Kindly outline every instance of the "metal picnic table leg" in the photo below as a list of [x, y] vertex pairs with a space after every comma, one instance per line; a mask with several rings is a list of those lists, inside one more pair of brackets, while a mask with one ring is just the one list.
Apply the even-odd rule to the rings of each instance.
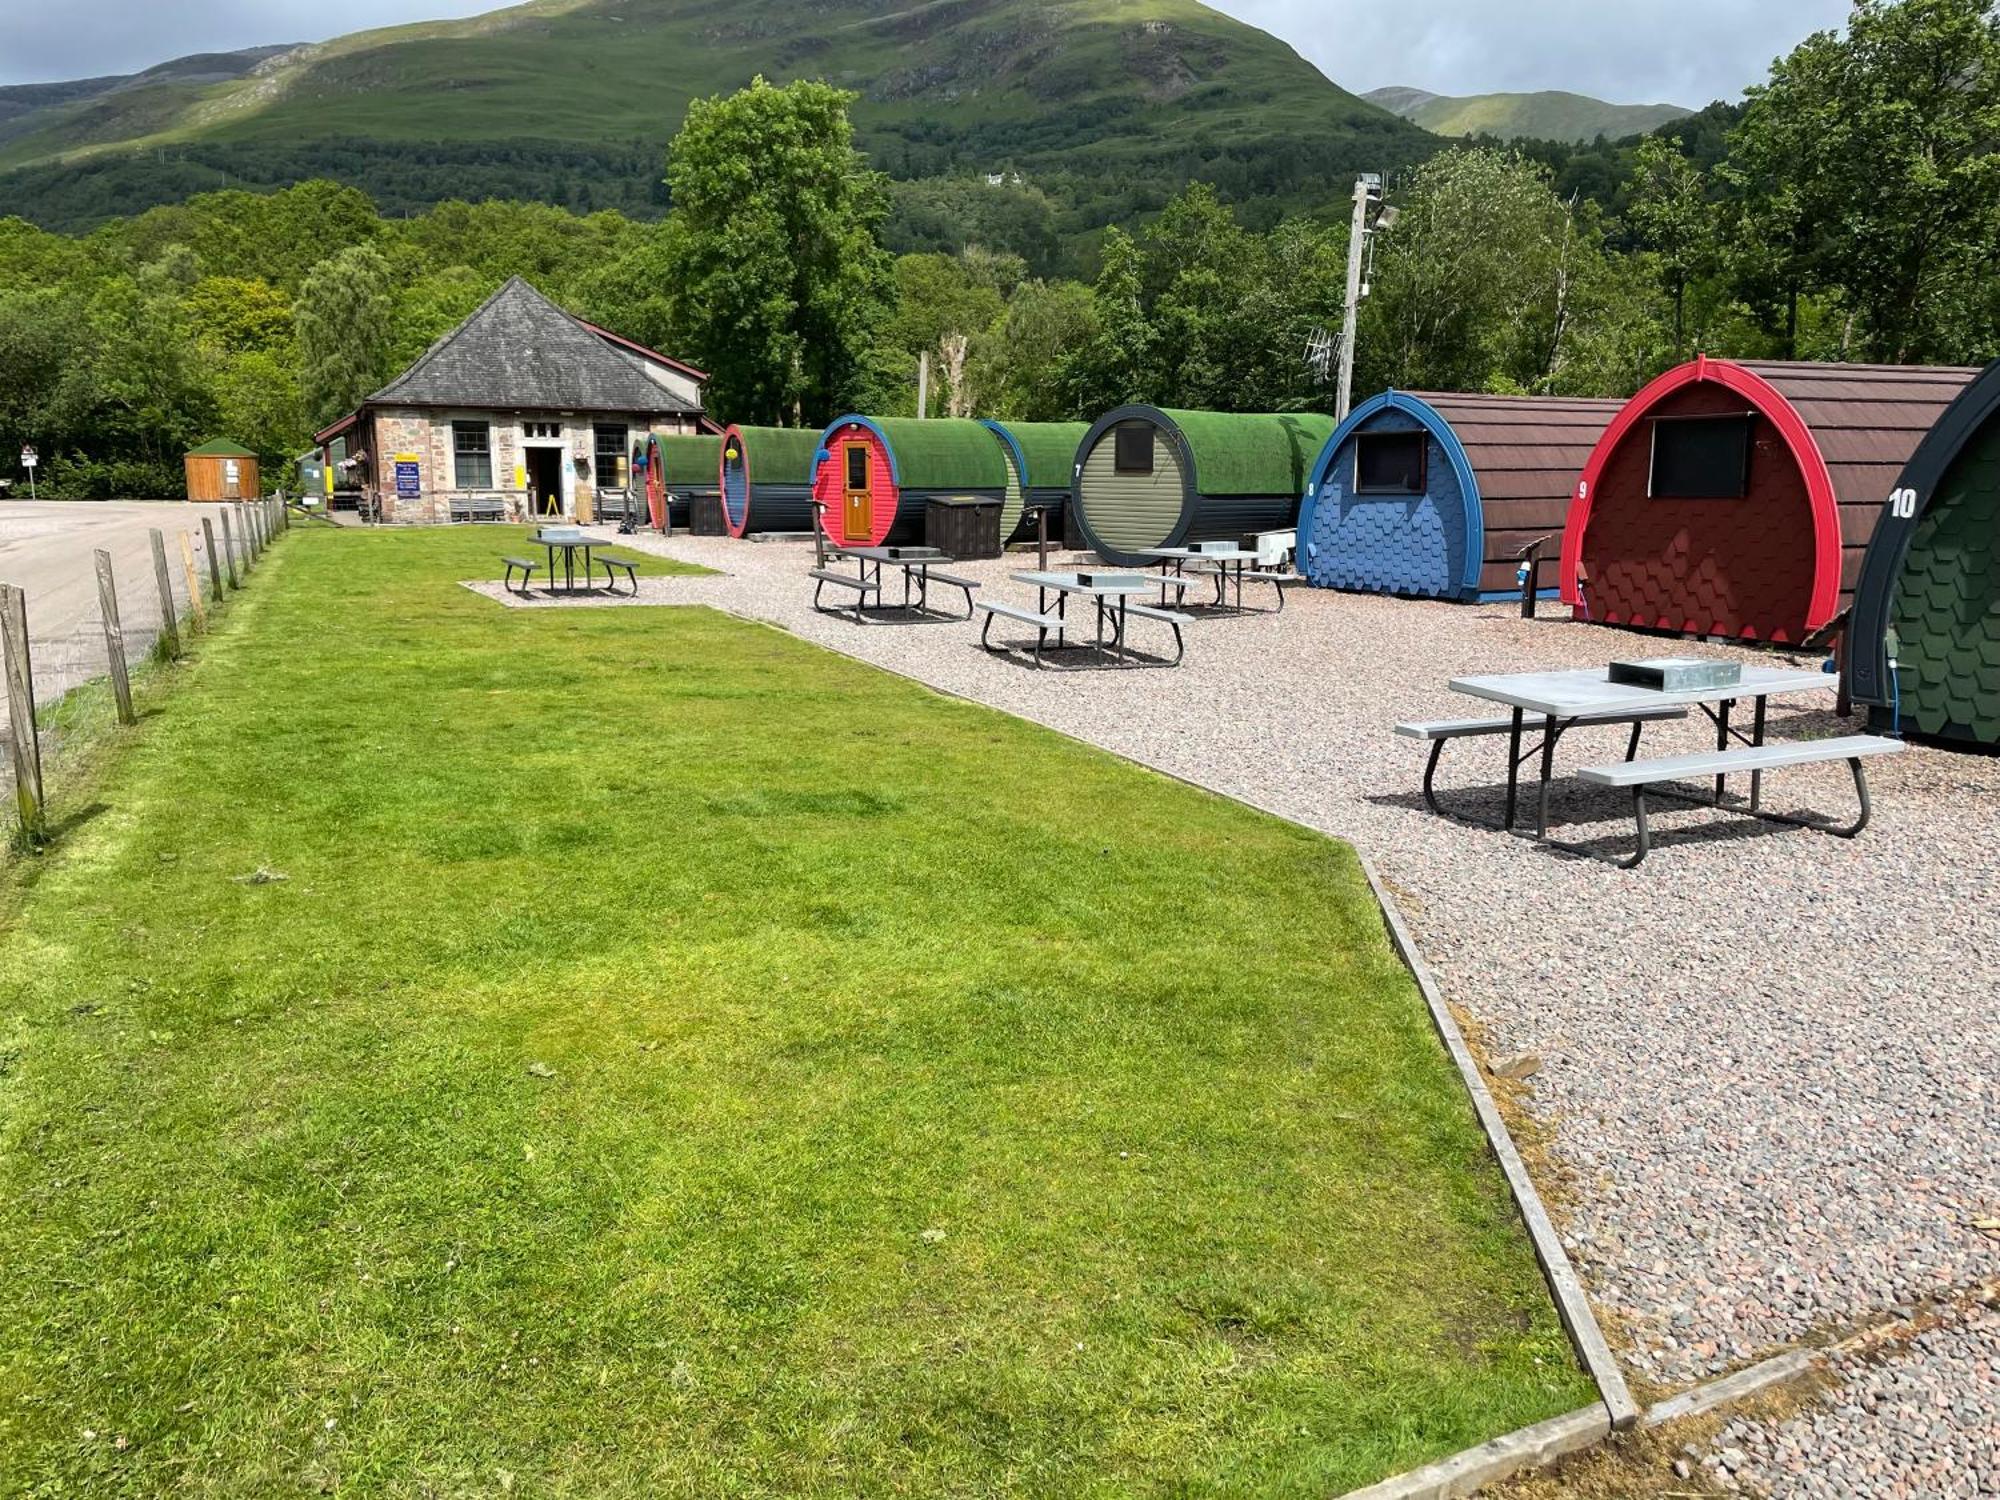
[[1556, 718], [1552, 715], [1546, 715], [1543, 727], [1544, 738], [1541, 746], [1536, 839], [1544, 839], [1547, 833], [1548, 811], [1554, 752], [1559, 735]]
[[[1717, 728], [1717, 750], [1722, 751], [1728, 750], [1730, 734], [1729, 723], [1734, 701], [1726, 699], [1721, 702], [1716, 716]], [[1724, 799], [1727, 779], [1725, 775], [1716, 775], [1714, 783], [1714, 804], [1721, 807]]]
[[1523, 730], [1524, 710], [1516, 706], [1512, 712], [1509, 742], [1508, 787], [1506, 801], [1504, 827], [1510, 832], [1515, 825], [1518, 795], [1518, 776], [1520, 761], [1520, 744]]
[[[1754, 701], [1753, 743], [1757, 746], [1763, 746], [1765, 739], [1767, 698], [1760, 694]], [[1754, 813], [1761, 809], [1761, 771], [1752, 771], [1750, 810]]]

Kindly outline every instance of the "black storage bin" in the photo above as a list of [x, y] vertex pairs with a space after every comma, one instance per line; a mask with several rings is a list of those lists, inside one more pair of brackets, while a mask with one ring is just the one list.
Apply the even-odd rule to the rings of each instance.
[[933, 497], [926, 504], [925, 544], [936, 548], [955, 559], [997, 558], [1002, 555], [1000, 524], [1002, 501], [998, 498], [962, 497]]
[[729, 535], [720, 494], [701, 494], [694, 497], [691, 504], [691, 534], [695, 536], [724, 536]]

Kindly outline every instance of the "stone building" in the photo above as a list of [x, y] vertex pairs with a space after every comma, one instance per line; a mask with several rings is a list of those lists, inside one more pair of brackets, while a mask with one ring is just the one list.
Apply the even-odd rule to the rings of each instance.
[[702, 410], [705, 373], [572, 316], [516, 276], [402, 374], [367, 399], [355, 413], [316, 436], [330, 465], [336, 443], [346, 443], [346, 487], [358, 493], [361, 505], [384, 523], [442, 522], [457, 519], [524, 520], [557, 516], [588, 520], [603, 509], [602, 498], [626, 493], [632, 451], [647, 435], [716, 432]]

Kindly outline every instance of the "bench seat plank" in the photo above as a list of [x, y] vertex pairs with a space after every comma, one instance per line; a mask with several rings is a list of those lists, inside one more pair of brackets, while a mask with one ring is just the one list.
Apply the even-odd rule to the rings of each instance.
[[[1433, 740], [1508, 734], [1512, 728], [1511, 718], [1469, 719], [1403, 723], [1395, 725], [1395, 734], [1402, 737], [1428, 741]], [[1687, 718], [1688, 710], [1684, 707], [1664, 707], [1656, 709], [1585, 714], [1574, 719], [1559, 722], [1575, 725], [1622, 724], [1679, 720]], [[1538, 730], [1542, 724], [1542, 715], [1525, 715], [1523, 724], [1524, 732]]]
[[997, 615], [1042, 629], [1054, 630], [1062, 627], [1065, 623], [1061, 616], [1053, 614], [1044, 614], [998, 601], [984, 600], [978, 602], [977, 608], [992, 615]]
[[856, 589], [865, 592], [877, 592], [879, 587], [875, 581], [827, 569], [811, 569], [806, 575], [823, 583], [829, 583]]
[[1684, 779], [1758, 772], [1789, 766], [1851, 760], [1879, 754], [1899, 753], [1906, 748], [1904, 741], [1863, 735], [1735, 748], [1583, 768], [1576, 773], [1583, 781], [1614, 787], [1648, 786]]
[[1196, 623], [1194, 617], [1181, 612], [1128, 601], [1125, 606], [1127, 613], [1149, 619], [1179, 625], [1190, 625]]

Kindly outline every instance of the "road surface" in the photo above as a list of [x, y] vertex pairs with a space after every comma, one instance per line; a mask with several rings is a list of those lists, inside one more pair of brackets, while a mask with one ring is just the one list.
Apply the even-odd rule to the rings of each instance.
[[[151, 647], [160, 630], [161, 612], [148, 531], [160, 529], [166, 538], [176, 609], [185, 616], [189, 605], [178, 537], [190, 532], [200, 576], [206, 579], [206, 557], [201, 531], [202, 517], [208, 517], [221, 544], [221, 507], [183, 502], [44, 502], [0, 500], [0, 581], [25, 589], [36, 695], [42, 705], [107, 669], [92, 553], [99, 548], [111, 553], [128, 660], [136, 664]], [[0, 682], [0, 738], [5, 738], [4, 682]]]

